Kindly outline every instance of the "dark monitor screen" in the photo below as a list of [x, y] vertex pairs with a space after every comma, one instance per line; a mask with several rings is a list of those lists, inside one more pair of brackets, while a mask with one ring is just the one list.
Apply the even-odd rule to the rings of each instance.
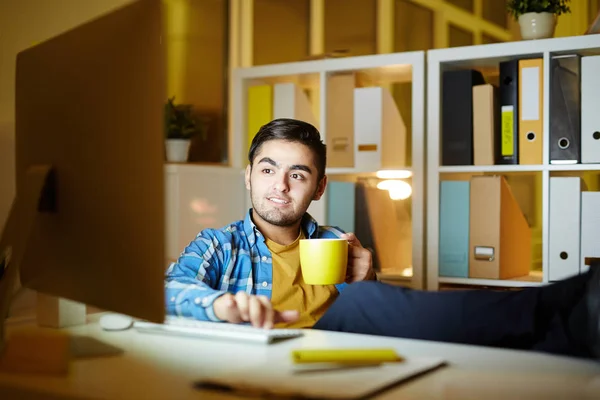
[[[11, 238], [19, 238], [11, 245], [21, 253], [20, 272], [22, 285], [44, 293], [157, 322], [164, 321], [164, 299], [165, 241], [163, 104], [166, 100], [165, 50], [162, 41], [162, 8], [160, 0], [143, 0], [128, 5], [19, 53], [17, 57], [16, 82], [16, 177], [17, 193], [12, 221], [16, 221], [12, 230], [7, 227], [2, 240], [10, 245]], [[18, 236], [18, 230], [27, 228], [27, 209], [18, 206], [43, 193], [31, 193], [31, 184], [42, 167], [50, 168], [52, 175], [43, 192], [49, 201], [35, 213], [30, 234]]]

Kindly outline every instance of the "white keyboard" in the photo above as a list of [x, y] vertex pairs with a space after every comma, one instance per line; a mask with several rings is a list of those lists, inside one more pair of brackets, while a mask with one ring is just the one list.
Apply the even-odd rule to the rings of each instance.
[[304, 332], [300, 329], [268, 329], [256, 328], [249, 325], [242, 325], [218, 322], [209, 322], [177, 317], [167, 316], [164, 324], [160, 324], [141, 321], [134, 322], [134, 326], [139, 332], [183, 336], [208, 339], [217, 339], [235, 341], [239, 341], [269, 344], [275, 341], [302, 336]]

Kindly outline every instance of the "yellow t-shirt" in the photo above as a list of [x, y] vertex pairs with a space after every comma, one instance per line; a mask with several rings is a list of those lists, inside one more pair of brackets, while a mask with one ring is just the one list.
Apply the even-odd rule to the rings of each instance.
[[300, 267], [299, 240], [305, 237], [301, 229], [299, 237], [291, 244], [284, 246], [267, 239], [264, 241], [272, 254], [273, 266], [273, 280], [271, 301], [275, 309], [280, 311], [289, 310], [297, 310], [300, 314], [299, 319], [292, 323], [279, 323], [274, 326], [278, 328], [311, 328], [324, 313], [337, 297], [338, 293], [335, 285], [309, 285], [304, 283]]

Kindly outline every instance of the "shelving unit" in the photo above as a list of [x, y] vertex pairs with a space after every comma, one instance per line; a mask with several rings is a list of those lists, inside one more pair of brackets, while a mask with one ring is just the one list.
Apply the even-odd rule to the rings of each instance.
[[481, 173], [490, 172], [504, 172], [508, 173], [513, 172], [535, 172], [544, 170], [544, 166], [540, 165], [499, 165], [487, 166], [442, 166], [438, 167], [438, 173], [472, 173], [483, 172]]
[[[429, 51], [427, 55], [427, 225], [427, 289], [436, 290], [442, 284], [447, 284], [507, 287], [519, 287], [537, 285], [548, 282], [549, 238], [549, 189], [550, 177], [562, 173], [581, 176], [592, 171], [600, 171], [600, 164], [583, 164], [561, 165], [550, 164], [550, 121], [549, 117], [550, 101], [550, 61], [552, 56], [576, 52], [584, 56], [600, 54], [600, 35], [583, 36], [493, 44], [434, 50]], [[440, 277], [438, 260], [439, 254], [440, 181], [445, 177], [450, 177], [457, 174], [469, 176], [484, 174], [510, 175], [521, 174], [541, 176], [541, 195], [534, 207], [541, 207], [541, 270], [532, 270], [529, 276], [507, 280], [484, 280], [480, 279]], [[442, 133], [441, 118], [442, 103], [441, 98], [442, 83], [441, 78], [444, 71], [455, 69], [476, 69], [492, 79], [497, 79], [499, 62], [517, 58], [530, 58], [543, 58], [543, 163], [539, 165], [442, 166], [441, 161], [441, 138]]]
[[[423, 288], [425, 283], [423, 267], [425, 180], [424, 172], [425, 102], [425, 52], [411, 52], [307, 61], [236, 69], [233, 74], [232, 108], [231, 113], [233, 115], [229, 141], [229, 158], [231, 167], [242, 169], [247, 165], [248, 123], [248, 89], [254, 85], [270, 85], [282, 83], [294, 83], [308, 93], [318, 128], [325, 143], [327, 139], [327, 86], [330, 77], [336, 74], [347, 73], [355, 73], [357, 87], [378, 87], [388, 88], [397, 83], [410, 83], [411, 91], [410, 129], [406, 133], [410, 140], [410, 165], [401, 166], [403, 170], [410, 170], [412, 174], [411, 182], [412, 192], [410, 203], [412, 227], [412, 274], [411, 287]], [[326, 170], [330, 182], [338, 177], [342, 179], [374, 178], [377, 170], [369, 166], [355, 164], [354, 167], [330, 168]], [[327, 200], [324, 196], [319, 202], [313, 202], [309, 210], [319, 223], [327, 223]], [[393, 279], [387, 272], [386, 277]]]
[[538, 286], [543, 284], [543, 277], [541, 271], [531, 271], [531, 273], [527, 276], [517, 278], [502, 280], [468, 278], [439, 277], [438, 282], [440, 284], [464, 285], [477, 286], [504, 287], [525, 287]]

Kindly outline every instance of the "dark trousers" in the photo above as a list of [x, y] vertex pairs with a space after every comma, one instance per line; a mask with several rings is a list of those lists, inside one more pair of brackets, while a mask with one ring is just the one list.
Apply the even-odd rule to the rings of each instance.
[[431, 292], [407, 289], [378, 282], [359, 282], [348, 285], [329, 309], [315, 325], [314, 329], [368, 334], [518, 349], [528, 349], [578, 357], [591, 357], [588, 337], [587, 312], [585, 294], [589, 274], [583, 274], [549, 285], [512, 291], [475, 290]]

